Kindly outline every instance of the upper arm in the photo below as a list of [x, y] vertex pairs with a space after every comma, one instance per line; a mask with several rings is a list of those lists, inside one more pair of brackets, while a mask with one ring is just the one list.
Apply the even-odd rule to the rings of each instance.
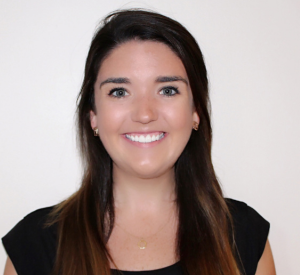
[[4, 271], [4, 275], [17, 275], [17, 273], [14, 267], [12, 262], [8, 256], [7, 259]]
[[276, 275], [275, 267], [271, 249], [269, 241], [267, 240], [263, 253], [258, 263], [257, 269], [255, 275]]

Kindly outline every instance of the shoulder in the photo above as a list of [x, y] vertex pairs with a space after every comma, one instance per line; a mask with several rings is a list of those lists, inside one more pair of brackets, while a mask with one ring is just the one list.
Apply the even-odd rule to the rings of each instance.
[[53, 210], [54, 206], [50, 206], [50, 207], [41, 208], [34, 211], [26, 215], [17, 225], [24, 225], [24, 226], [28, 225], [32, 225], [36, 227], [38, 227], [40, 226], [47, 221], [48, 217], [52, 210]]
[[236, 249], [237, 257], [242, 264], [247, 274], [255, 274], [258, 262], [261, 257], [265, 247], [267, 240], [270, 226], [269, 222], [262, 217], [257, 211], [243, 202], [238, 201], [231, 199], [226, 199], [227, 205], [232, 216], [233, 222], [234, 237]]
[[55, 255], [56, 247], [56, 225], [47, 226], [49, 215], [53, 209], [53, 207], [47, 207], [32, 212], [26, 216], [11, 229], [2, 239], [3, 244], [8, 255], [13, 263], [18, 275], [27, 274], [47, 274], [46, 270], [50, 269], [52, 267]]
[[4, 245], [8, 241], [12, 241], [12, 238], [17, 239], [15, 240], [21, 241], [25, 238], [32, 242], [36, 240], [42, 236], [42, 235], [46, 235], [54, 233], [54, 227], [52, 226], [48, 227], [46, 224], [48, 220], [49, 215], [54, 207], [45, 207], [47, 208], [42, 208], [34, 211], [27, 215], [12, 228], [7, 234], [7, 235], [2, 238]]
[[270, 225], [268, 221], [263, 218], [257, 211], [243, 202], [231, 199], [226, 199], [226, 202], [233, 219], [235, 233], [237, 234], [241, 231], [250, 231], [254, 233], [267, 234], [268, 234], [269, 229]]

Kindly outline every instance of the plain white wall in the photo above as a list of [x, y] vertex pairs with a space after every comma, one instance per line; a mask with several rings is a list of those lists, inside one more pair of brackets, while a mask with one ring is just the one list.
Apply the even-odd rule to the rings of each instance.
[[[270, 239], [278, 274], [300, 275], [299, 256], [300, 239], [299, 188], [300, 132], [298, 121], [300, 97], [300, 2], [295, 0], [266, 1], [228, 1], [196, 0], [192, 1], [170, 0], [151, 0], [148, 4], [144, 1], [64, 0], [26, 0], [0, 0], [0, 7], [0, 152], [1, 156], [0, 175], [0, 236], [4, 235], [26, 214], [38, 208], [55, 204], [70, 195], [79, 186], [81, 171], [80, 164], [76, 150], [74, 126], [75, 100], [81, 84], [85, 59], [94, 30], [100, 19], [112, 10], [124, 7], [146, 7], [170, 16], [185, 25], [197, 39], [204, 54], [210, 78], [214, 132], [213, 157], [216, 170], [227, 196], [244, 201], [253, 207], [271, 223]], [[0, 274], [3, 269], [6, 256], [4, 250], [0, 248]]]

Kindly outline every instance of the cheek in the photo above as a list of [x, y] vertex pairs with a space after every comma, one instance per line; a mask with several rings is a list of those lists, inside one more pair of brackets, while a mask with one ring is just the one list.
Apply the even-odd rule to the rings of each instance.
[[99, 134], [102, 141], [104, 142], [105, 139], [110, 139], [114, 137], [112, 133], [116, 134], [120, 134], [119, 131], [125, 116], [125, 112], [124, 112], [123, 108], [114, 108], [108, 104], [99, 105], [97, 109], [97, 122], [99, 130]]
[[187, 102], [187, 104], [177, 104], [174, 106], [170, 106], [170, 108], [166, 108], [164, 111], [166, 119], [171, 128], [171, 129], [178, 130], [186, 130], [191, 128], [192, 122], [192, 111], [190, 106]]

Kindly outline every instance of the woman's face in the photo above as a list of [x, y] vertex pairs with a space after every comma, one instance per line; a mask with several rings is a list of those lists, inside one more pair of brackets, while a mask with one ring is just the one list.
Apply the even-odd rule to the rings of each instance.
[[103, 144], [113, 161], [114, 169], [118, 169], [124, 173], [143, 178], [153, 178], [172, 171], [175, 163], [187, 144], [192, 131], [193, 121], [199, 122], [199, 118], [193, 106], [193, 99], [185, 69], [181, 61], [165, 44], [157, 42], [132, 40], [115, 48], [102, 63], [94, 87], [96, 112], [90, 111], [91, 128], [99, 128], [99, 136]]

